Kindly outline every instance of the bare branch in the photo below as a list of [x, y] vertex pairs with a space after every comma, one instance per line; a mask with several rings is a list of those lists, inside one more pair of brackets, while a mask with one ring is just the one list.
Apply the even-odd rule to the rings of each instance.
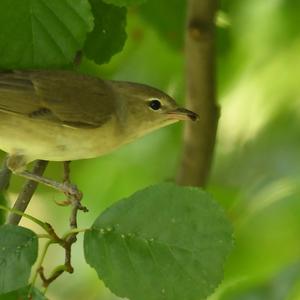
[[48, 278], [45, 276], [44, 269], [43, 267], [40, 267], [37, 271], [40, 276], [41, 279], [43, 283], [43, 286], [46, 288], [55, 280], [64, 273], [65, 270], [63, 269], [59, 269], [54, 271], [52, 275]]
[[190, 122], [186, 123], [184, 135], [184, 146], [182, 159], [177, 179], [177, 183], [185, 185], [204, 186], [207, 181], [211, 167], [214, 149], [219, 114], [219, 110], [216, 103], [215, 70], [215, 26], [214, 22], [217, 6], [217, 0], [188, 0], [188, 7], [186, 41], [186, 57], [187, 63], [186, 67], [187, 77], [187, 106], [192, 110], [199, 114], [200, 118], [198, 123]]
[[[13, 207], [13, 209], [15, 209], [19, 211], [25, 212], [30, 202], [32, 197], [36, 190], [38, 185], [39, 184], [35, 181], [28, 180], [23, 187], [23, 188], [18, 197]], [[48, 161], [38, 160], [35, 165], [33, 169], [32, 173], [38, 175], [42, 176], [48, 164]], [[11, 213], [8, 218], [8, 222], [9, 224], [18, 225], [22, 217], [21, 215], [17, 215], [13, 213]]]

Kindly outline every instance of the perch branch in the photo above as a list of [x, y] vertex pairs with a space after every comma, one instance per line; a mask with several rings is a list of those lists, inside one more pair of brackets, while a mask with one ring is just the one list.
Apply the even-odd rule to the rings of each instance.
[[217, 8], [217, 0], [189, 0], [188, 5], [186, 39], [186, 65], [187, 87], [187, 106], [192, 110], [198, 113], [201, 119], [197, 123], [187, 122], [184, 133], [184, 145], [182, 158], [177, 178], [177, 182], [182, 185], [205, 186], [211, 168], [214, 150], [219, 113], [219, 109], [216, 103], [215, 62], [215, 16]]
[[[36, 190], [38, 185], [38, 183], [34, 181], [28, 180], [23, 187], [23, 188], [18, 197], [13, 207], [13, 209], [23, 212], [26, 210], [30, 202], [32, 197]], [[43, 175], [44, 172], [48, 164], [48, 161], [38, 160], [35, 165], [32, 172], [37, 175]], [[8, 218], [8, 222], [9, 224], [18, 225], [22, 217], [21, 215], [16, 215], [18, 214], [11, 213]]]

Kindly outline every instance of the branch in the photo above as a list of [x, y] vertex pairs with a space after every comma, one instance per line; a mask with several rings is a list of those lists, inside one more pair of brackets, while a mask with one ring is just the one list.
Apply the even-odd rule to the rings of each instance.
[[217, 8], [217, 0], [188, 0], [188, 7], [186, 41], [186, 59], [187, 63], [186, 67], [187, 83], [187, 106], [192, 110], [198, 113], [200, 117], [199, 123], [190, 122], [186, 124], [184, 135], [184, 145], [182, 159], [177, 178], [178, 183], [184, 185], [204, 186], [207, 182], [212, 163], [219, 115], [219, 110], [216, 101], [215, 70], [215, 16]]
[[[13, 209], [23, 212], [26, 210], [33, 195], [36, 190], [38, 183], [34, 181], [28, 180], [23, 187], [23, 188], [18, 197], [13, 207]], [[48, 161], [38, 160], [35, 165], [32, 172], [33, 173], [37, 175], [43, 175], [44, 172], [48, 164]], [[22, 217], [21, 215], [17, 215], [17, 214], [12, 213], [9, 215], [8, 222], [9, 224], [18, 225]]]
[[[50, 229], [52, 230], [48, 232], [51, 237], [52, 235], [53, 241], [57, 243], [63, 247], [65, 251], [65, 261], [64, 265], [58, 267], [53, 271], [49, 277], [46, 277], [43, 266], [42, 267], [43, 259], [37, 271], [38, 275], [39, 274], [45, 288], [47, 288], [50, 284], [64, 273], [64, 272], [73, 273], [74, 270], [71, 263], [72, 246], [77, 240], [77, 234], [83, 230], [77, 230], [77, 219], [78, 211], [81, 210], [84, 212], [88, 212], [87, 208], [81, 205], [82, 195], [78, 190], [76, 194], [71, 194], [67, 195], [68, 199], [61, 205], [72, 205], [71, 212], [69, 223], [71, 230], [68, 235], [64, 236], [63, 238], [59, 238], [50, 224], [48, 224]], [[63, 179], [64, 183], [70, 184], [70, 161], [64, 161], [64, 177]]]

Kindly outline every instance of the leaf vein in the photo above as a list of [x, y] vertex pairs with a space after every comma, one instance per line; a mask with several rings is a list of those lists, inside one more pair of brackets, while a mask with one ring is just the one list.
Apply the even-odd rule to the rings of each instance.
[[[159, 272], [165, 280], [167, 283], [168, 279], [167, 277], [160, 268], [159, 266], [160, 266], [155, 257], [155, 255], [153, 251], [151, 249], [151, 244], [150, 246], [148, 242], [147, 245], [147, 246], [149, 250], [150, 254], [151, 255], [155, 265], [156, 265]], [[174, 287], [172, 285], [172, 289], [173, 295], [175, 295]], [[164, 298], [166, 298], [166, 294], [164, 294]], [[174, 296], [173, 296], [170, 298], [174, 298]]]
[[67, 2], [64, 2], [68, 7], [69, 8], [73, 11], [76, 16], [78, 16], [79, 19], [86, 25], [88, 26], [86, 27], [90, 27], [90, 25], [87, 20], [85, 20], [83, 16], [80, 15], [80, 14], [70, 2], [69, 4], [69, 0], [65, 1]]
[[168, 245], [167, 248], [169, 251], [171, 255], [174, 259], [175, 261], [178, 265], [183, 271], [185, 273], [186, 273], [189, 278], [197, 284], [199, 280], [196, 279], [191, 276], [187, 270], [180, 264], [178, 260], [173, 253], [170, 247]]
[[53, 43], [51, 44], [54, 45], [58, 50], [64, 58], [66, 61], [70, 61], [64, 52], [62, 47], [57, 43], [56, 43], [55, 39], [51, 34], [44, 24], [43, 23], [38, 17], [34, 15], [33, 18], [39, 23], [41, 27], [48, 36], [49, 37], [49, 41]]
[[[67, 24], [63, 22], [59, 16], [53, 10], [53, 9], [46, 4], [45, 0], [41, 0], [40, 4], [44, 5], [44, 7], [48, 9], [48, 10], [56, 20], [58, 20], [59, 23], [61, 28], [72, 38], [76, 45], [78, 45], [78, 42], [76, 38], [71, 30], [67, 25]], [[67, 2], [63, 2], [61, 3], [65, 3]]]

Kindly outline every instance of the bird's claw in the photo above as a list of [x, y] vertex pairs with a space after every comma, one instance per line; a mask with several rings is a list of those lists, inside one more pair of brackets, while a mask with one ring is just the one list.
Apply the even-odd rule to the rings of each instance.
[[83, 211], [84, 212], [88, 212], [88, 209], [84, 206], [82, 206], [80, 202], [83, 196], [82, 192], [79, 190], [78, 190], [77, 186], [67, 181], [66, 181], [62, 184], [64, 184], [64, 192], [67, 197], [67, 200], [60, 202], [56, 203], [59, 205], [64, 206], [73, 205], [77, 206], [78, 209]]
[[64, 191], [68, 198], [73, 199], [77, 201], [80, 201], [82, 199], [83, 195], [81, 191], [77, 188], [77, 186], [72, 184], [68, 182], [64, 182]]
[[71, 205], [71, 201], [69, 200], [66, 200], [62, 201], [55, 201], [55, 202], [57, 205], [65, 207]]

